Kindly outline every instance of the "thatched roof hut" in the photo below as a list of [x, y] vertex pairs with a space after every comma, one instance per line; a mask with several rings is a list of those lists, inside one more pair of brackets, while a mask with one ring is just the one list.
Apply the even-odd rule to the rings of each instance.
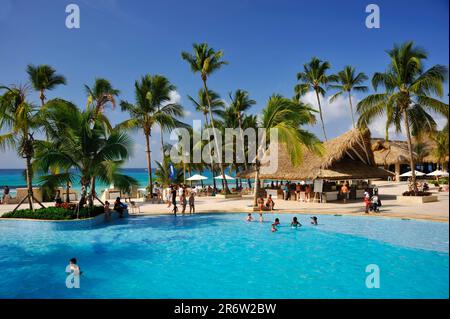
[[[377, 138], [372, 138], [372, 149], [376, 165], [380, 166], [384, 166], [405, 164], [409, 165], [409, 159], [410, 159], [407, 141], [392, 140], [386, 141], [385, 139]], [[439, 161], [433, 154], [433, 150], [436, 146], [434, 141], [428, 136], [424, 136], [419, 140], [413, 138], [413, 148], [420, 143], [422, 144], [422, 154], [413, 153], [414, 159], [416, 163], [439, 163]], [[446, 161], [448, 161], [448, 157], [447, 155]]]
[[[398, 164], [409, 164], [410, 159], [408, 146], [406, 141], [386, 141], [385, 139], [377, 138], [373, 138], [372, 141], [372, 145], [371, 147], [373, 152], [376, 165], [381, 166], [386, 166]], [[416, 156], [414, 159], [416, 160]]]
[[[315, 154], [308, 150], [304, 152], [302, 163], [297, 166], [293, 165], [286, 148], [285, 144], [270, 145], [268, 150], [262, 160], [260, 175], [261, 179], [295, 180], [318, 179], [335, 180], [385, 178], [392, 175], [392, 173], [376, 167], [371, 147], [370, 132], [366, 130], [361, 131], [354, 129], [338, 137], [323, 143], [325, 152], [322, 156]], [[254, 171], [249, 170], [238, 175], [243, 178], [250, 178], [254, 177]], [[273, 161], [278, 161], [276, 169], [268, 169], [269, 165]]]

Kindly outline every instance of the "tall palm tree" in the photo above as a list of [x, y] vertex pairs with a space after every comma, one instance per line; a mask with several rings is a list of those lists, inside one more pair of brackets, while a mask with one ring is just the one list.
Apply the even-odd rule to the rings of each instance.
[[[237, 118], [239, 131], [240, 131], [240, 137], [243, 143], [245, 143], [244, 139], [243, 130], [243, 122], [244, 112], [248, 110], [251, 106], [256, 104], [256, 101], [250, 98], [248, 92], [244, 90], [239, 89], [234, 92], [234, 96], [230, 93], [229, 95], [231, 102], [230, 106], [234, 111]], [[244, 169], [247, 170], [247, 159], [244, 162]], [[250, 188], [251, 186], [250, 179], [248, 179], [247, 182]]]
[[343, 94], [347, 94], [349, 102], [351, 116], [353, 128], [357, 127], [356, 126], [354, 116], [352, 100], [351, 95], [352, 91], [362, 92], [366, 92], [368, 90], [368, 86], [362, 85], [368, 78], [363, 72], [356, 74], [355, 68], [350, 66], [345, 66], [343, 70], [337, 73], [335, 79], [337, 83], [328, 86], [339, 91], [333, 95], [330, 100], [331, 103], [335, 101], [337, 98]]
[[34, 201], [45, 207], [34, 197], [32, 181], [33, 176], [32, 161], [34, 157], [34, 149], [35, 143], [34, 134], [40, 125], [38, 117], [38, 108], [27, 101], [27, 88], [14, 86], [10, 87], [2, 86], [0, 89], [5, 91], [0, 97], [0, 127], [9, 131], [0, 135], [0, 149], [13, 148], [17, 150], [18, 155], [25, 159], [26, 163], [26, 179], [28, 194], [16, 207], [14, 211], [26, 200], [28, 200], [30, 210], [34, 210]]
[[102, 113], [107, 105], [111, 104], [112, 108], [114, 108], [116, 104], [116, 98], [120, 93], [120, 91], [114, 88], [110, 82], [106, 79], [102, 78], [96, 78], [93, 86], [89, 87], [88, 85], [84, 85], [85, 89], [88, 99], [88, 108], [91, 108], [93, 110], [92, 114], [93, 118]]
[[[278, 142], [286, 145], [292, 164], [297, 165], [301, 163], [303, 158], [303, 152], [305, 147], [319, 154], [323, 153], [323, 147], [320, 140], [313, 134], [301, 128], [302, 125], [310, 124], [313, 119], [312, 112], [315, 111], [304, 104], [296, 102], [278, 95], [274, 95], [269, 98], [266, 106], [262, 112], [262, 118], [260, 122], [260, 127], [265, 128], [266, 132], [264, 137], [262, 137], [263, 142], [270, 135], [272, 130], [278, 130]], [[263, 143], [257, 153], [255, 165], [256, 170], [255, 175], [254, 207], [256, 206], [260, 187], [260, 155], [267, 151]]]
[[45, 103], [46, 96], [45, 95], [45, 91], [54, 89], [58, 85], [66, 85], [66, 79], [63, 75], [57, 74], [55, 69], [48, 65], [44, 64], [36, 66], [30, 63], [27, 67], [27, 72], [29, 76], [29, 80], [35, 90], [40, 92], [40, 98], [42, 107]]
[[303, 64], [304, 71], [297, 73], [297, 78], [300, 83], [295, 86], [296, 97], [300, 97], [310, 90], [314, 90], [317, 100], [321, 122], [321, 124], [325, 140], [327, 140], [327, 137], [323, 118], [323, 114], [320, 100], [320, 96], [324, 96], [326, 92], [325, 87], [330, 80], [334, 79], [333, 75], [332, 77], [326, 75], [327, 70], [330, 69], [330, 64], [326, 61], [322, 61], [316, 57], [313, 57], [309, 63]]
[[184, 114], [183, 109], [179, 104], [163, 104], [170, 99], [167, 89], [172, 87], [167, 79], [159, 75], [144, 75], [140, 81], [135, 81], [135, 103], [132, 104], [126, 101], [120, 101], [121, 109], [129, 113], [131, 118], [119, 124], [118, 127], [134, 130], [138, 129], [142, 129], [146, 140], [147, 167], [148, 173], [148, 184], [149, 194], [153, 193], [152, 167], [151, 152], [151, 144], [150, 142], [152, 130], [155, 125], [168, 128], [177, 126], [177, 122], [174, 117], [180, 117]]
[[[200, 89], [198, 93], [198, 97], [196, 101], [193, 97], [188, 95], [188, 98], [192, 103], [197, 111], [203, 114], [205, 121], [203, 128], [209, 127], [210, 125], [208, 115], [211, 107], [211, 113], [220, 117], [224, 116], [223, 115], [223, 109], [225, 105], [222, 99], [220, 99], [220, 95], [212, 90], [209, 90], [207, 95], [205, 89]], [[212, 159], [211, 150], [211, 146], [208, 142], [211, 166], [211, 171], [214, 177], [215, 171], [214, 164]], [[213, 177], [213, 184], [215, 190], [216, 188], [216, 181]], [[208, 96], [209, 98], [209, 104], [208, 101]]]
[[[41, 176], [44, 185], [64, 185], [69, 181], [79, 180], [82, 186], [90, 187], [88, 201], [91, 208], [95, 199], [100, 200], [96, 194], [95, 187], [97, 180], [105, 184], [114, 183], [115, 187], [128, 192], [133, 185], [137, 185], [137, 181], [131, 177], [121, 174], [119, 170], [129, 157], [133, 144], [128, 135], [118, 129], [108, 130], [105, 126], [103, 120], [94, 118], [91, 110], [81, 111], [69, 102], [63, 100], [55, 99], [47, 103], [44, 112], [47, 122], [44, 127], [50, 137], [49, 141], [37, 146], [36, 166], [46, 173], [50, 168], [62, 168], [62, 173]], [[55, 136], [54, 133], [60, 133], [60, 136]], [[63, 121], [66, 125], [60, 125]]]
[[[435, 126], [434, 118], [426, 111], [432, 111], [448, 117], [449, 112], [448, 105], [433, 97], [434, 96], [443, 97], [443, 82], [447, 79], [448, 69], [442, 65], [435, 65], [424, 71], [423, 61], [427, 59], [427, 53], [422, 49], [415, 46], [413, 42], [406, 42], [400, 46], [395, 44], [393, 49], [387, 51], [390, 61], [387, 71], [375, 73], [372, 79], [372, 84], [375, 90], [380, 86], [384, 87], [385, 93], [374, 94], [367, 97], [358, 103], [357, 110], [361, 115], [362, 119], [367, 123], [384, 113], [386, 109], [391, 109], [391, 122], [399, 133], [402, 128], [402, 122], [406, 133], [410, 158], [410, 168], [412, 172], [412, 183], [417, 194], [414, 153], [412, 142], [412, 133], [417, 134], [423, 130], [425, 126]], [[380, 102], [387, 103], [387, 107]]]
[[[181, 55], [183, 60], [187, 61], [190, 66], [193, 73], [200, 73], [201, 78], [206, 96], [210, 118], [210, 123], [213, 129], [214, 134], [214, 138], [216, 145], [216, 149], [219, 150], [219, 142], [216, 137], [214, 119], [211, 104], [211, 100], [208, 93], [207, 80], [210, 75], [221, 68], [224, 65], [228, 64], [228, 62], [222, 60], [223, 55], [223, 51], [220, 50], [216, 52], [214, 49], [209, 47], [207, 43], [194, 44], [193, 45], [193, 54], [183, 51]], [[220, 167], [225, 187], [225, 192], [229, 192], [228, 184], [225, 175], [224, 167], [223, 163], [220, 163]]]

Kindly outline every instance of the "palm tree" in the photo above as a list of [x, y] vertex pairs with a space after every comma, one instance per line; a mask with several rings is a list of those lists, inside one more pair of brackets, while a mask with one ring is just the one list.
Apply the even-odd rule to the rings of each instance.
[[[197, 111], [204, 115], [205, 121], [205, 127], [210, 125], [208, 116], [209, 112], [209, 107], [206, 93], [204, 89], [199, 89], [197, 100], [188, 94], [188, 98], [192, 103]], [[223, 114], [223, 109], [225, 105], [224, 101], [221, 99], [219, 94], [212, 90], [208, 90], [208, 95], [210, 100], [211, 110], [212, 114], [221, 117]]]
[[432, 141], [434, 142], [435, 146], [431, 152], [434, 157], [437, 158], [438, 163], [441, 167], [441, 170], [446, 170], [445, 167], [445, 162], [448, 161], [449, 151], [449, 141], [448, 122], [447, 125], [442, 130], [437, 132], [431, 136]]
[[326, 92], [324, 86], [331, 80], [336, 79], [332, 76], [327, 76], [326, 71], [330, 68], [330, 64], [326, 61], [322, 61], [316, 57], [313, 57], [310, 62], [303, 65], [304, 71], [297, 74], [297, 78], [300, 82], [295, 88], [296, 95], [298, 98], [303, 95], [310, 90], [314, 90], [317, 100], [323, 133], [324, 135], [324, 139], [327, 140], [320, 99], [320, 96], [324, 96]]
[[181, 167], [175, 167], [176, 171], [176, 173], [172, 180], [170, 177], [171, 173], [170, 172], [170, 160], [168, 157], [164, 157], [161, 162], [155, 161], [157, 167], [155, 171], [155, 173], [156, 181], [162, 184], [163, 185], [169, 185], [173, 183], [177, 184], [183, 182], [183, 173], [182, 169], [179, 168]]
[[[302, 125], [310, 124], [313, 119], [312, 112], [315, 111], [304, 104], [296, 102], [278, 95], [274, 95], [269, 98], [266, 106], [262, 112], [262, 118], [259, 126], [266, 129], [265, 136], [261, 138], [264, 141], [270, 134], [272, 130], [277, 130], [278, 138], [278, 142], [286, 145], [291, 160], [294, 165], [300, 164], [303, 158], [303, 152], [305, 147], [316, 153], [321, 154], [323, 150], [322, 144], [315, 135], [301, 128]], [[260, 186], [260, 154], [263, 154], [266, 150], [263, 142], [257, 152], [255, 167], [256, 165], [255, 180], [254, 205], [256, 207]]]
[[443, 83], [446, 79], [448, 71], [444, 65], [435, 65], [424, 71], [423, 60], [427, 59], [427, 54], [423, 49], [414, 46], [413, 42], [406, 42], [400, 46], [395, 45], [393, 49], [387, 51], [390, 61], [387, 71], [375, 73], [372, 79], [372, 84], [375, 90], [380, 86], [384, 87], [387, 92], [370, 95], [358, 103], [357, 110], [361, 115], [362, 120], [367, 123], [384, 113], [387, 108], [389, 112], [390, 121], [395, 127], [397, 132], [401, 132], [402, 122], [406, 133], [410, 158], [410, 168], [412, 172], [411, 180], [415, 191], [417, 193], [415, 170], [414, 152], [412, 144], [412, 134], [418, 134], [427, 126], [426, 130], [432, 130], [436, 123], [427, 111], [432, 111], [447, 117], [449, 113], [448, 105], [432, 97], [436, 94], [439, 98], [443, 96]]
[[[95, 187], [97, 180], [105, 184], [114, 183], [114, 186], [124, 191], [127, 191], [138, 182], [131, 177], [121, 174], [119, 170], [123, 164], [129, 157], [133, 144], [128, 135], [118, 129], [108, 130], [101, 119], [95, 119], [92, 114], [93, 110], [81, 111], [71, 103], [63, 100], [56, 99], [48, 102], [43, 112], [47, 122], [44, 127], [50, 137], [50, 141], [37, 145], [37, 153], [36, 166], [46, 173], [53, 168], [61, 168], [63, 172], [61, 173], [42, 176], [43, 185], [63, 185], [78, 180], [83, 187], [90, 188], [88, 201], [91, 208], [95, 199], [101, 202], [96, 194]], [[54, 136], [57, 132], [60, 136]]]
[[168, 89], [173, 87], [163, 76], [157, 75], [146, 75], [141, 78], [140, 82], [135, 81], [135, 104], [128, 103], [127, 101], [120, 101], [122, 111], [128, 111], [131, 117], [117, 126], [128, 129], [142, 129], [146, 140], [146, 146], [148, 177], [148, 185], [149, 193], [152, 194], [153, 188], [151, 157], [151, 144], [150, 142], [152, 130], [155, 124], [165, 128], [174, 127], [179, 123], [173, 118], [183, 116], [183, 109], [179, 104], [163, 104], [171, 98], [168, 95]]
[[[220, 117], [224, 116], [223, 115], [223, 109], [225, 106], [224, 102], [220, 98], [219, 94], [211, 90], [208, 91], [208, 95], [204, 89], [200, 89], [198, 93], [198, 97], [196, 101], [193, 97], [188, 95], [188, 98], [192, 103], [197, 111], [203, 114], [205, 121], [204, 128], [209, 127], [210, 125], [208, 117], [209, 112], [211, 107], [211, 113]], [[215, 173], [214, 164], [212, 159], [211, 150], [211, 146], [208, 142], [211, 165], [211, 171], [214, 177]], [[216, 188], [216, 181], [213, 177], [213, 184], [215, 190]], [[208, 100], [207, 95], [209, 98], [209, 104]]]
[[105, 107], [110, 103], [113, 109], [116, 104], [116, 98], [120, 93], [120, 91], [114, 88], [110, 82], [106, 79], [102, 78], [96, 78], [93, 86], [89, 87], [88, 85], [84, 85], [88, 100], [87, 106], [95, 111], [92, 112], [93, 117], [97, 117], [101, 113], [104, 111]]
[[353, 106], [352, 102], [351, 93], [353, 91], [362, 92], [366, 92], [368, 89], [368, 87], [361, 84], [369, 78], [365, 74], [361, 72], [357, 74], [354, 67], [349, 66], [345, 66], [343, 70], [336, 75], [335, 79], [338, 84], [333, 85], [329, 85], [330, 88], [336, 89], [339, 91], [333, 95], [330, 100], [331, 103], [335, 101], [337, 97], [343, 94], [347, 93], [348, 95], [350, 109], [352, 121], [353, 128], [357, 127], [356, 126], [354, 118]]
[[50, 66], [45, 64], [34, 66], [36, 65], [29, 64], [27, 67], [27, 72], [29, 76], [29, 80], [35, 90], [40, 92], [40, 98], [42, 107], [45, 103], [46, 96], [45, 95], [45, 91], [54, 89], [58, 85], [66, 85], [66, 80], [64, 76], [59, 74], [56, 74], [56, 70]]
[[35, 147], [34, 133], [39, 126], [38, 111], [37, 107], [27, 101], [27, 87], [10, 87], [2, 86], [0, 89], [6, 91], [0, 97], [0, 127], [10, 131], [0, 135], [0, 149], [11, 148], [16, 149], [18, 153], [26, 162], [26, 179], [28, 194], [16, 207], [14, 211], [28, 198], [29, 210], [34, 210], [34, 202], [38, 202], [40, 206], [45, 207], [34, 197], [32, 181], [33, 176], [32, 161], [34, 157], [34, 145]]
[[[203, 87], [206, 94], [206, 98], [210, 117], [210, 122], [213, 129], [214, 138], [216, 145], [216, 149], [219, 150], [219, 143], [216, 136], [214, 120], [211, 103], [211, 100], [208, 94], [207, 79], [212, 73], [218, 70], [224, 65], [228, 64], [228, 62], [222, 60], [223, 55], [223, 51], [220, 50], [216, 52], [213, 48], [209, 48], [208, 44], [204, 43], [197, 44], [193, 43], [193, 54], [186, 52], [181, 52], [182, 59], [188, 62], [193, 73], [200, 73], [203, 84]], [[220, 162], [220, 167], [225, 186], [225, 192], [229, 192], [228, 184], [225, 178], [224, 164]], [[220, 155], [217, 155], [218, 160]]]
[[[231, 104], [230, 106], [234, 111], [237, 118], [238, 123], [238, 127], [240, 132], [242, 143], [245, 143], [244, 139], [243, 130], [243, 123], [244, 112], [248, 110], [251, 106], [256, 104], [256, 100], [250, 99], [248, 91], [243, 90], [239, 89], [234, 92], [233, 96], [230, 92], [229, 96], [231, 100]], [[247, 170], [247, 159], [244, 162], [244, 169]], [[251, 187], [250, 179], [247, 180], [249, 187]]]

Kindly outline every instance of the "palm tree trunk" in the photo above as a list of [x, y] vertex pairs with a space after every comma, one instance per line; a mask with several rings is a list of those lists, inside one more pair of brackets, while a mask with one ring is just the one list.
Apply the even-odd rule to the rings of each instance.
[[[216, 180], [214, 178], [214, 166], [212, 157], [211, 152], [211, 148], [210, 143], [208, 143], [210, 159], [211, 163], [211, 171], [213, 179], [213, 186], [215, 190], [216, 188]], [[208, 126], [208, 117], [207, 113], [204, 113], [205, 119], [205, 127]]]
[[255, 178], [254, 183], [255, 187], [253, 199], [253, 206], [256, 207], [257, 205], [258, 197], [260, 190], [260, 174], [258, 160], [255, 166], [256, 167]]
[[389, 140], [389, 127], [387, 123], [386, 122], [385, 131], [385, 141], [388, 142]]
[[351, 91], [348, 91], [349, 102], [351, 114], [352, 120], [353, 129], [354, 128], [356, 127], [354, 117], [353, 108], [351, 96]]
[[[244, 156], [245, 157], [245, 144], [244, 137], [242, 129], [242, 122], [241, 115], [239, 112], [238, 117], [238, 122], [241, 138], [243, 144]], [[247, 171], [247, 159], [248, 158], [244, 158], [244, 170]], [[248, 186], [251, 188], [251, 185], [250, 178], [248, 178], [247, 181]], [[241, 181], [241, 188], [242, 186], [242, 179]], [[237, 174], [237, 171], [236, 172]]]
[[89, 204], [90, 205], [88, 206], [92, 208], [94, 205], [94, 200], [96, 196], [95, 189], [95, 176], [93, 176], [91, 177], [90, 186]]
[[45, 103], [45, 97], [44, 90], [42, 89], [40, 90], [40, 94], [41, 106], [43, 107]]
[[[66, 182], [66, 198], [65, 200], [68, 204], [70, 201], [70, 183], [68, 179]], [[68, 170], [65, 172], [68, 173]]]
[[150, 196], [151, 198], [153, 195], [153, 185], [151, 167], [151, 155], [150, 140], [151, 130], [148, 130], [148, 132], [144, 132], [145, 137], [146, 141], [146, 148], [147, 160], [148, 180], [148, 185]]
[[413, 155], [412, 141], [409, 123], [408, 115], [405, 107], [403, 110], [405, 128], [407, 135], [408, 148], [409, 152], [410, 160], [411, 177], [411, 181], [413, 185], [414, 192], [417, 193], [418, 189], [416, 183], [415, 167], [415, 163]]
[[164, 145], [163, 132], [161, 127], [161, 133], [160, 131], [161, 137], [160, 136], [161, 140], [161, 151], [162, 159], [164, 160], [165, 155], [164, 152]]
[[32, 173], [31, 156], [27, 155], [26, 158], [26, 175], [27, 189], [28, 197], [29, 209], [32, 211], [34, 211], [33, 199], [33, 194], [32, 177]]
[[[216, 150], [218, 153], [219, 149], [219, 146], [218, 141], [215, 134], [215, 129], [214, 120], [211, 108], [210, 98], [208, 92], [207, 84], [205, 79], [203, 79], [203, 83], [206, 96], [208, 104], [208, 106], [210, 117], [211, 125], [213, 129], [214, 138], [216, 146]], [[224, 183], [225, 192], [227, 193], [231, 192], [229, 190], [228, 183], [225, 177], [225, 172], [221, 157], [222, 157], [222, 154], [218, 154], [217, 159], [218, 157], [218, 160], [220, 155], [220, 162], [219, 164], [222, 176]]]
[[317, 90], [315, 90], [316, 96], [318, 102], [320, 118], [321, 120], [321, 124], [324, 136], [325, 141], [327, 141], [327, 138], [324, 123], [322, 111], [320, 100], [319, 94]]

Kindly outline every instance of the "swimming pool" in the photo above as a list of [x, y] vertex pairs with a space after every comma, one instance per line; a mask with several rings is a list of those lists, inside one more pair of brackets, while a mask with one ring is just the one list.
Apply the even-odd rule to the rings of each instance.
[[[49, 230], [40, 222], [0, 221], [0, 298], [449, 298], [449, 260], [448, 223], [442, 223], [380, 218], [320, 215], [318, 226], [309, 225], [309, 216], [296, 214], [304, 226], [296, 231], [287, 226], [294, 214], [265, 214], [266, 222], [245, 222], [245, 214], [200, 214], [192, 216], [162, 216], [132, 217], [111, 222], [108, 226], [74, 230]], [[70, 257], [76, 257], [83, 272], [79, 289], [67, 289], [65, 285], [65, 268]], [[366, 267], [375, 263], [380, 269], [380, 288], [366, 288]], [[270, 220], [279, 217], [282, 225], [277, 233], [270, 233]]]

